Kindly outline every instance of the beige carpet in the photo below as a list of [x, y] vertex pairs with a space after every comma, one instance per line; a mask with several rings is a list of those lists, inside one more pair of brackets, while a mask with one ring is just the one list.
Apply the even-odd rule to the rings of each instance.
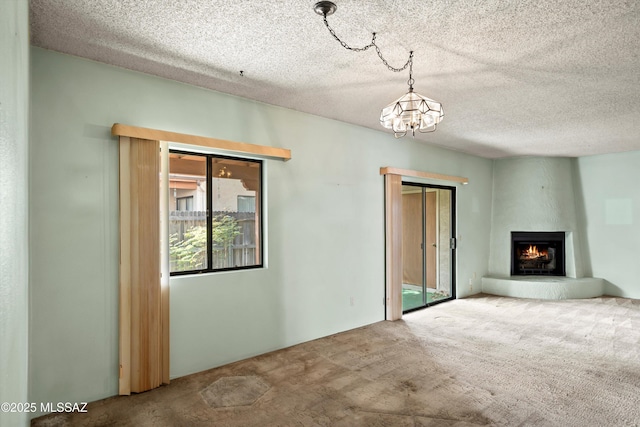
[[89, 404], [88, 414], [57, 414], [34, 419], [33, 426], [371, 426], [640, 426], [640, 300], [601, 298], [586, 300], [545, 301], [481, 296], [446, 303], [407, 315], [402, 322], [382, 322], [172, 381], [172, 385], [130, 397], [116, 397]]

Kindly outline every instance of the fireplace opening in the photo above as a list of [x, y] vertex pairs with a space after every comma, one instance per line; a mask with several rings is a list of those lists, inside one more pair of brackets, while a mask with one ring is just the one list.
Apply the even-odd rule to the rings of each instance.
[[565, 232], [511, 232], [511, 275], [542, 275], [565, 276]]

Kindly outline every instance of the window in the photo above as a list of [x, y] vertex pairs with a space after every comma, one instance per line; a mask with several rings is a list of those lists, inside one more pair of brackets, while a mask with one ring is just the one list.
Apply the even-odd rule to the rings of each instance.
[[177, 210], [169, 212], [170, 256], [170, 273], [174, 275], [262, 267], [262, 246], [261, 193], [262, 161], [216, 155], [170, 151], [169, 158], [169, 173], [170, 203]]
[[238, 198], [238, 212], [255, 212], [255, 196], [249, 196], [239, 195]]
[[185, 197], [177, 197], [176, 200], [176, 210], [179, 211], [193, 211], [193, 196], [187, 196]]

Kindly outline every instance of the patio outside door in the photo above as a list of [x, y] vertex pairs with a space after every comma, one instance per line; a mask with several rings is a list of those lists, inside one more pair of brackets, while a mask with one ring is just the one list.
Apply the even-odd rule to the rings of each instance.
[[425, 307], [434, 303], [454, 298], [453, 273], [453, 250], [451, 244], [454, 233], [454, 188], [432, 186], [410, 183], [402, 183], [402, 222], [403, 226], [402, 241], [403, 276], [402, 297], [403, 313]]

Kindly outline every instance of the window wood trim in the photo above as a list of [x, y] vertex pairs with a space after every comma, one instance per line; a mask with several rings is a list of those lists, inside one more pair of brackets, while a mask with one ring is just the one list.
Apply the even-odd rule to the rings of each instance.
[[397, 175], [409, 177], [425, 178], [430, 179], [447, 181], [456, 182], [460, 183], [464, 185], [468, 184], [469, 178], [456, 176], [413, 170], [391, 167], [380, 167], [380, 175]]
[[207, 137], [139, 127], [115, 123], [112, 127], [111, 133], [115, 136], [136, 138], [181, 143], [248, 154], [286, 161], [291, 160], [291, 150], [282, 148], [259, 145], [225, 140]]
[[385, 290], [386, 298], [385, 305], [386, 307], [385, 318], [390, 321], [402, 319], [402, 270], [403, 266], [402, 261], [402, 176], [393, 174], [388, 174], [384, 176], [385, 184], [385, 235], [386, 281]]
[[120, 262], [119, 351], [120, 361], [119, 394], [124, 395], [149, 390], [169, 381], [169, 331], [168, 316], [169, 300], [168, 287], [161, 287], [160, 268], [160, 220], [159, 216], [160, 198], [158, 179], [160, 168], [159, 141], [125, 137], [120, 136], [119, 141], [120, 171]]

